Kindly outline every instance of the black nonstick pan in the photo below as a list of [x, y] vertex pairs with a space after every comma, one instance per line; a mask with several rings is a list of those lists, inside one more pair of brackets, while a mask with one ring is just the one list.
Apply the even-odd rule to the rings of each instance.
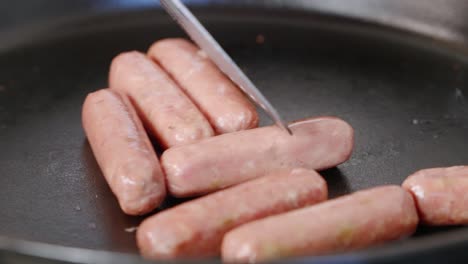
[[[468, 41], [468, 32], [459, 16], [468, 6], [460, 1], [443, 1], [445, 6], [430, 6], [428, 1], [406, 4], [402, 1], [344, 1], [247, 1], [211, 1], [194, 5], [194, 12], [284, 116], [289, 121], [312, 116], [335, 115], [347, 120], [356, 130], [356, 147], [352, 159], [337, 168], [322, 172], [327, 179], [332, 197], [369, 187], [386, 184], [400, 184], [409, 174], [424, 168], [468, 164]], [[143, 219], [123, 215], [103, 178], [81, 128], [81, 105], [87, 93], [107, 86], [107, 72], [111, 59], [120, 52], [133, 49], [145, 51], [154, 40], [167, 37], [184, 37], [183, 33], [159, 7], [140, 2], [145, 8], [124, 8], [126, 1], [83, 1], [83, 5], [75, 15], [70, 10], [68, 18], [42, 17], [39, 21], [0, 32], [0, 263], [130, 263], [145, 262], [138, 257], [132, 229]], [[340, 255], [301, 259], [296, 261], [311, 263], [412, 263], [417, 261], [432, 263], [468, 260], [468, 229], [464, 227], [438, 228], [421, 227], [414, 237], [361, 251]], [[171, 199], [163, 207], [168, 207], [180, 201]], [[102, 4], [91, 12], [92, 2]], [[8, 11], [2, 8], [0, 13], [8, 16]], [[263, 124], [269, 124], [268, 119], [263, 115]]]

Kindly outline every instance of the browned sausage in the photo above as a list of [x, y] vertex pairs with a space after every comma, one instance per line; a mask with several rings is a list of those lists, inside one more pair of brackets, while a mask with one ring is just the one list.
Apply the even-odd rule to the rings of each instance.
[[418, 215], [411, 195], [399, 186], [385, 186], [359, 192], [316, 205], [279, 215], [273, 216], [244, 225], [226, 234], [223, 240], [222, 249], [223, 260], [230, 262], [260, 262], [285, 257], [328, 254], [363, 248], [391, 240], [397, 239], [411, 235], [416, 229], [418, 222]]
[[250, 181], [242, 184], [186, 203], [158, 214], [144, 221], [138, 230], [137, 235], [138, 246], [144, 257], [156, 259], [168, 259], [180, 257], [187, 258], [195, 258], [219, 255], [220, 247], [223, 235], [228, 231], [244, 223], [260, 218], [294, 209], [326, 200], [327, 196], [327, 189], [325, 181], [316, 172], [303, 169], [294, 169], [274, 173], [273, 175]]
[[345, 122], [336, 118], [316, 118], [295, 123], [289, 126], [295, 135], [291, 136], [276, 126], [266, 127], [222, 135], [206, 139], [194, 144], [169, 149], [162, 155], [161, 162], [168, 181], [168, 188], [173, 195], [182, 197], [210, 192], [254, 178], [264, 176], [279, 169], [300, 167], [319, 170], [333, 167], [347, 160], [350, 156], [353, 146], [353, 129]]
[[106, 89], [89, 94], [84, 102], [82, 114], [82, 123], [95, 157], [105, 177], [113, 192], [117, 197], [123, 211], [128, 214], [137, 215], [147, 213], [159, 206], [166, 194], [164, 177], [158, 159], [139, 119], [134, 109], [128, 99], [113, 91]]
[[212, 124], [218, 134], [233, 132], [251, 128], [257, 127], [258, 123], [258, 115], [255, 108], [232, 81], [231, 81], [193, 44], [183, 39], [167, 39], [156, 42], [150, 49], [148, 54], [160, 63], [164, 69], [170, 73], [173, 77], [199, 107]]
[[422, 170], [408, 177], [403, 183], [403, 187], [412, 193], [415, 198], [416, 202], [422, 222], [429, 225], [453, 225], [468, 224], [468, 167], [464, 166], [456, 166], [458, 167], [438, 168]]
[[191, 143], [207, 137], [213, 136], [214, 132], [208, 121], [191, 101], [160, 67], [144, 55], [137, 52], [128, 52], [120, 55], [113, 60], [110, 72], [110, 83], [111, 89], [115, 89], [128, 95], [136, 107], [145, 124], [158, 139], [164, 147], [169, 147]]

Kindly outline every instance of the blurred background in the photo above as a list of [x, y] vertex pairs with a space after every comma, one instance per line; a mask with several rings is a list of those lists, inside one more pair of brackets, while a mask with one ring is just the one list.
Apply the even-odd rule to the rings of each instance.
[[[468, 34], [468, 1], [460, 0], [431, 0], [417, 1], [395, 0], [330, 0], [326, 1], [318, 0], [185, 0], [184, 2], [194, 5], [201, 4], [223, 5], [227, 4], [234, 5], [253, 4], [277, 6], [318, 9], [323, 12], [335, 13], [373, 20], [386, 24], [391, 24], [427, 34], [436, 35], [449, 40], [459, 40]], [[159, 0], [77, 0], [73, 1], [57, 0], [18, 0], [14, 1], [0, 1], [0, 33], [19, 27], [23, 27], [31, 23], [35, 23], [54, 18], [65, 18], [86, 13], [106, 12], [114, 10], [148, 8], [159, 6]]]

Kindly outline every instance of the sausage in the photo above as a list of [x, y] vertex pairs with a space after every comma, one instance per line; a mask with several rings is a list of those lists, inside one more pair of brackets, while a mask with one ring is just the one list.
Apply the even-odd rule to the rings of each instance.
[[418, 217], [413, 199], [409, 193], [399, 186], [384, 186], [362, 191], [316, 205], [255, 221], [242, 226], [227, 233], [223, 239], [222, 248], [222, 256], [224, 261], [245, 263], [261, 262], [286, 257], [296, 257], [310, 255], [321, 255], [335, 253], [364, 248], [376, 244], [409, 236], [415, 231], [418, 223]]
[[446, 168], [438, 168], [422, 170], [408, 177], [403, 183], [403, 187], [412, 193], [416, 202], [422, 222], [428, 225], [455, 225], [468, 224], [468, 197], [467, 193], [468, 187], [468, 166], [457, 166]]
[[112, 63], [109, 77], [111, 89], [117, 90], [128, 95], [134, 104], [145, 124], [149, 129], [157, 138], [164, 147], [170, 147], [194, 142], [203, 138], [209, 137], [215, 134], [208, 121], [198, 109], [183, 92], [158, 65], [153, 62], [143, 54], [136, 52], [128, 52], [120, 55], [115, 58]]
[[224, 75], [210, 59], [194, 45], [188, 41], [183, 39], [167, 39], [156, 42], [149, 50], [148, 55], [156, 60], [178, 83], [198, 106], [208, 119], [218, 134], [228, 133], [257, 127], [259, 118], [255, 108], [233, 82]]
[[247, 130], [218, 136], [206, 139], [194, 144], [172, 148], [164, 152], [160, 160], [168, 181], [168, 189], [174, 196], [183, 197], [207, 193], [240, 183], [250, 179], [263, 176], [280, 169], [303, 167], [309, 169], [320, 170], [333, 167], [345, 161], [350, 157], [353, 146], [353, 129], [345, 122], [336, 118], [318, 118], [293, 123], [290, 127], [294, 134], [292, 136], [275, 126]]
[[137, 231], [137, 242], [143, 257], [155, 259], [172, 259], [177, 257], [192, 258], [209, 257], [219, 255], [222, 238], [226, 232], [244, 223], [260, 218], [320, 202], [327, 199], [327, 187], [325, 181], [314, 171], [302, 169], [294, 169], [275, 172], [269, 176], [247, 182], [242, 184], [186, 203], [158, 214], [144, 221]]
[[123, 211], [131, 215], [139, 215], [147, 213], [158, 207], [164, 198], [166, 193], [165, 181], [159, 162], [148, 137], [133, 107], [128, 99], [116, 92], [106, 89], [89, 94], [84, 103], [82, 113], [82, 123], [93, 152], [104, 175], [113, 192], [116, 196]]

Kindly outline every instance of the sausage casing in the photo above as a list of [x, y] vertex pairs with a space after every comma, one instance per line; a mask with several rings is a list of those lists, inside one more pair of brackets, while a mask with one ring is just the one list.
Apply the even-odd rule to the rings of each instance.
[[418, 222], [418, 217], [413, 199], [409, 193], [399, 186], [383, 186], [359, 192], [301, 209], [255, 221], [242, 226], [227, 233], [223, 239], [222, 250], [223, 260], [229, 262], [260, 262], [280, 258], [313, 255], [321, 255], [358, 249], [411, 235], [416, 229]]
[[314, 171], [302, 169], [295, 169], [291, 170], [279, 171], [272, 175], [244, 183], [234, 187], [205, 196], [160, 213], [144, 221], [137, 231], [137, 240], [141, 252], [146, 258], [161, 259], [169, 259], [178, 257], [189, 258], [209, 257], [219, 255], [220, 247], [223, 235], [228, 231], [244, 223], [260, 218], [298, 208], [320, 202], [327, 198], [327, 187], [325, 181]]
[[84, 102], [82, 114], [82, 123], [90, 145], [105, 178], [118, 200], [123, 211], [128, 214], [137, 215], [148, 213], [160, 205], [166, 193], [164, 176], [152, 145], [135, 111], [130, 102], [126, 97], [108, 89], [89, 94]]
[[258, 123], [258, 115], [254, 106], [234, 83], [219, 70], [215, 64], [202, 52], [195, 45], [184, 39], [166, 39], [157, 42], [151, 47], [148, 53], [150, 57], [154, 58], [178, 83], [198, 106], [208, 119], [217, 133], [220, 134], [233, 132], [257, 127]]
[[455, 225], [468, 224], [468, 166], [457, 166], [446, 168], [438, 168], [422, 170], [408, 177], [403, 183], [403, 187], [412, 193], [416, 202], [422, 222], [428, 225]]
[[294, 123], [290, 127], [295, 134], [292, 136], [275, 126], [246, 130], [205, 139], [193, 144], [169, 149], [162, 155], [161, 162], [168, 181], [168, 188], [173, 195], [181, 197], [201, 194], [214, 191], [243, 182], [250, 179], [263, 176], [280, 169], [284, 169], [301, 167], [316, 170], [320, 170], [333, 167], [345, 161], [350, 157], [353, 146], [353, 129], [345, 122], [336, 118], [317, 118]]
[[116, 57], [112, 62], [109, 79], [111, 88], [127, 94], [134, 104], [145, 125], [164, 147], [168, 148], [174, 146], [192, 143], [206, 137], [210, 137], [214, 135], [214, 131], [206, 118], [170, 77], [156, 64], [143, 54], [136, 52], [127, 52]]

